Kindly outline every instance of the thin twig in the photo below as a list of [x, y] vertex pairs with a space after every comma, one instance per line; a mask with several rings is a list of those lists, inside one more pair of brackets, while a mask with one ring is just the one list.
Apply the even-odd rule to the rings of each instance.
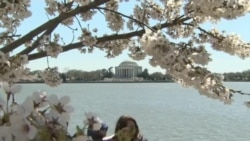
[[[203, 32], [210, 36], [219, 40], [219, 41], [224, 39], [222, 38], [224, 37], [220, 38], [217, 36], [216, 36], [210, 32], [209, 32], [202, 28], [198, 26], [197, 29], [198, 29]], [[183, 25], [187, 25], [190, 26], [195, 27], [193, 24], [189, 23], [183, 23]]]
[[11, 38], [16, 37], [20, 37], [22, 35], [19, 34], [17, 35], [13, 35], [1, 36], [0, 39]]
[[[146, 10], [148, 5], [147, 4], [143, 11], [143, 16], [142, 23], [145, 19], [146, 15]], [[144, 30], [145, 28], [143, 26], [143, 24], [138, 23]], [[137, 31], [139, 28], [139, 27], [135, 30]], [[146, 0], [145, 3], [147, 2]]]
[[77, 31], [77, 28], [75, 28], [75, 29], [69, 26], [70, 25], [62, 24], [71, 30]]
[[243, 95], [250, 95], [250, 93], [243, 93], [243, 92], [238, 90], [238, 91], [232, 89], [228, 89], [231, 91], [229, 92], [237, 93]]
[[80, 28], [83, 29], [82, 25], [81, 25], [80, 21], [77, 16], [73, 16], [75, 17]]

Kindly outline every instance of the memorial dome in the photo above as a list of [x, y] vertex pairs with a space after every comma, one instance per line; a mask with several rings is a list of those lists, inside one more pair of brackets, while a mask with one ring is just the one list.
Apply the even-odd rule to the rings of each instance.
[[119, 67], [138, 67], [137, 63], [136, 62], [128, 61], [122, 61], [124, 62], [120, 63]]

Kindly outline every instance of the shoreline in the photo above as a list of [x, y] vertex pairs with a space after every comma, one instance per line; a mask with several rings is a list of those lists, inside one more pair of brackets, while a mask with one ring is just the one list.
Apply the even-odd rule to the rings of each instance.
[[[71, 83], [177, 83], [173, 81], [65, 81], [67, 82], [62, 82], [62, 84]], [[35, 83], [33, 84], [38, 83], [45, 83], [42, 81], [32, 82], [28, 82], [22, 81], [24, 82], [18, 82], [16, 83], [30, 84]], [[250, 81], [223, 81], [226, 82], [250, 82]]]
[[[62, 84], [65, 83], [65, 84], [68, 83], [176, 83], [172, 81], [65, 81], [67, 82], [62, 82]], [[41, 81], [42, 82], [17, 82], [20, 83], [45, 83]]]

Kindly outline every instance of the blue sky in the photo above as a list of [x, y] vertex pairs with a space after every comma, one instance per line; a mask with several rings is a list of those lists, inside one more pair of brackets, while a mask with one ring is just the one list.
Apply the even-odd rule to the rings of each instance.
[[[115, 58], [109, 59], [105, 57], [105, 52], [100, 51], [96, 49], [93, 53], [89, 54], [82, 54], [77, 50], [72, 50], [72, 51], [60, 54], [57, 59], [49, 58], [50, 67], [58, 66], [60, 72], [64, 72], [70, 69], [76, 69], [88, 71], [118, 66], [122, 61], [127, 60], [131, 60], [128, 55], [126, 51], [121, 55]], [[232, 56], [222, 52], [218, 52], [214, 51], [208, 46], [207, 48], [210, 53], [213, 60], [207, 67], [209, 70], [220, 73], [227, 72], [235, 72], [242, 71], [250, 69], [250, 58], [243, 60], [236, 56]], [[236, 20], [227, 21], [223, 21], [217, 24], [218, 25], [207, 24], [206, 28], [210, 29], [213, 27], [219, 28], [221, 30], [225, 30], [229, 33], [236, 33], [240, 35], [244, 41], [249, 42], [250, 40], [250, 27], [249, 29], [250, 21], [250, 14], [247, 15]], [[40, 1], [32, 1], [32, 5], [31, 9], [33, 13], [31, 18], [25, 20], [17, 33], [24, 34], [43, 23], [48, 19], [44, 11], [44, 1], [38, 0]], [[101, 35], [110, 32], [105, 29], [106, 25], [101, 23], [102, 17], [96, 17], [93, 21], [88, 22], [84, 25], [89, 24], [90, 29], [96, 27], [100, 30], [97, 32]], [[33, 70], [42, 70], [47, 67], [47, 62], [46, 58], [32, 61], [27, 66]], [[137, 61], [137, 64], [145, 68], [149, 69], [150, 73], [158, 71], [165, 72], [165, 71], [158, 67], [153, 67], [148, 64], [148, 58], [142, 61]], [[63, 39], [66, 41], [71, 41], [72, 37], [72, 31], [64, 27], [60, 27], [59, 29], [67, 38]], [[127, 7], [129, 3], [123, 7], [125, 13], [129, 13], [132, 9], [128, 9]]]

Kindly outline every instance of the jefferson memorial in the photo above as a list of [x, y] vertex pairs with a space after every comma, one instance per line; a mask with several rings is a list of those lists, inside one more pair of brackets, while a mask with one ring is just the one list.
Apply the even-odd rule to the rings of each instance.
[[138, 74], [142, 73], [142, 67], [137, 65], [137, 63], [136, 62], [128, 61], [123, 61], [119, 66], [115, 67], [115, 77], [118, 78], [122, 78], [129, 79], [137, 77]]

